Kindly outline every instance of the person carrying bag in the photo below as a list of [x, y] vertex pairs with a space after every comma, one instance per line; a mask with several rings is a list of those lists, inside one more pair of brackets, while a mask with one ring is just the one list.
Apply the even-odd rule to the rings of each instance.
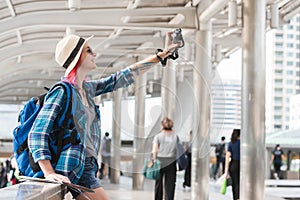
[[[174, 200], [175, 189], [176, 177], [177, 167], [176, 146], [178, 138], [173, 129], [173, 120], [167, 117], [164, 117], [161, 123], [162, 125], [162, 131], [155, 136], [153, 142], [152, 152], [154, 161], [159, 160], [161, 164], [160, 171], [160, 177], [155, 183], [155, 200], [162, 200], [164, 195], [166, 200]], [[165, 192], [165, 194], [162, 193]]]

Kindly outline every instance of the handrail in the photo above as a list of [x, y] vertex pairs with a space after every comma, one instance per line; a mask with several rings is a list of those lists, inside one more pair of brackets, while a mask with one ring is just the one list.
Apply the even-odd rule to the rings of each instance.
[[10, 186], [0, 189], [1, 197], [1, 199], [5, 199], [32, 200], [59, 200], [64, 199], [64, 197], [67, 192], [67, 191], [66, 187], [60, 184], [47, 183], [39, 182], [26, 181], [24, 182]]

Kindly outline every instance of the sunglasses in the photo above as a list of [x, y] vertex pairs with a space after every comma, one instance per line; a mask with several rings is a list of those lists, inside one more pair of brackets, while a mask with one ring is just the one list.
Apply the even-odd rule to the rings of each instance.
[[92, 55], [96, 54], [95, 53], [91, 48], [92, 47], [88, 47], [86, 51], [88, 53]]

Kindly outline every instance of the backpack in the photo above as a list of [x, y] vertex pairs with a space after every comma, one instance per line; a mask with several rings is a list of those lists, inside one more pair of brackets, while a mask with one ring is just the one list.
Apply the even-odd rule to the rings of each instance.
[[[14, 155], [16, 159], [19, 169], [22, 175], [33, 177], [43, 177], [43, 173], [38, 164], [39, 163], [34, 163], [33, 158], [29, 150], [27, 142], [28, 135], [34, 122], [38, 115], [44, 103], [44, 99], [47, 98], [47, 92], [38, 96], [32, 97], [24, 106], [24, 108], [20, 111], [18, 119], [19, 124], [13, 131], [13, 137]], [[49, 145], [52, 157], [51, 163], [53, 167], [54, 167], [58, 160], [63, 147], [72, 143], [76, 143], [77, 132], [73, 130], [69, 137], [65, 138], [64, 135], [64, 131], [70, 123], [72, 116], [72, 87], [68, 83], [62, 82], [57, 82], [48, 92], [61, 85], [67, 95], [66, 107], [58, 121], [59, 128], [58, 134], [55, 142], [49, 142]]]
[[185, 150], [183, 145], [181, 144], [178, 136], [177, 135], [176, 148], [176, 156], [178, 167], [178, 169], [179, 171], [187, 169], [187, 168], [189, 164], [188, 156], [186, 154], [186, 150]]
[[220, 143], [218, 144], [217, 144], [215, 148], [215, 152], [216, 156], [224, 156], [225, 150], [224, 152], [225, 148], [224, 150], [225, 146], [225, 145]]
[[111, 151], [111, 139], [109, 138], [105, 138], [105, 151], [108, 153], [112, 152]]

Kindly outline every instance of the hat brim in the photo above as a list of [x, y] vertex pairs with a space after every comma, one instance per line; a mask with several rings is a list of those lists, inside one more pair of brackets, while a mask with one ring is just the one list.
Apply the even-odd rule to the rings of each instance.
[[85, 39], [85, 40], [78, 52], [74, 59], [70, 64], [66, 70], [64, 77], [65, 76], [66, 78], [73, 69], [76, 65], [79, 60], [81, 54], [84, 46], [88, 41], [94, 37], [94, 35], [93, 35], [89, 37]]

